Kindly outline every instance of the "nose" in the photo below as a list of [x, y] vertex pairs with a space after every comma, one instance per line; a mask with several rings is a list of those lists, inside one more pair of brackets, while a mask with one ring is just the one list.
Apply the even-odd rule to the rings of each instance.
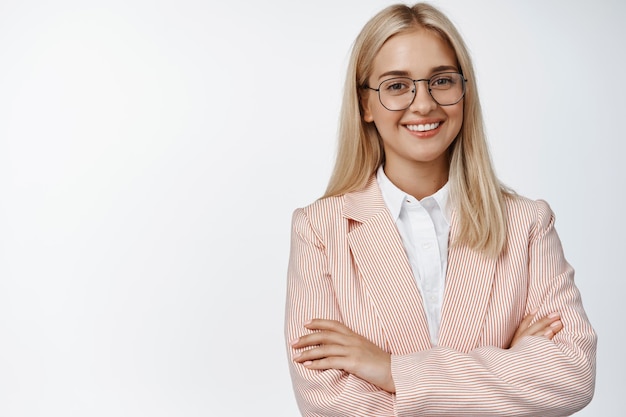
[[427, 80], [414, 80], [415, 95], [413, 101], [410, 106], [409, 109], [414, 112], [424, 115], [428, 114], [436, 108], [437, 104], [432, 97], [428, 89]]

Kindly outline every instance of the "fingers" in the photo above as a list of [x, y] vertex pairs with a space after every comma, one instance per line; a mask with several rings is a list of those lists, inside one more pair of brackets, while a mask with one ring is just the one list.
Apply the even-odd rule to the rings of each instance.
[[347, 358], [345, 357], [340, 357], [332, 356], [330, 357], [326, 357], [316, 360], [310, 360], [302, 362], [302, 365], [308, 369], [315, 370], [326, 370], [331, 369], [344, 370], [349, 369], [349, 365], [346, 364]]
[[312, 333], [301, 337], [291, 342], [291, 346], [296, 349], [300, 349], [308, 347], [318, 345], [327, 344], [348, 345], [350, 336], [339, 333], [332, 331], [320, 331], [318, 332]]
[[339, 345], [322, 345], [317, 347], [293, 354], [293, 358], [296, 362], [303, 363], [305, 366], [310, 365], [309, 361], [317, 361], [321, 359], [332, 357], [346, 357], [349, 353], [349, 348]]
[[318, 319], [312, 319], [303, 324], [305, 328], [312, 330], [329, 330], [345, 334], [351, 334], [353, 333], [349, 328], [338, 321], [334, 320]]
[[543, 336], [552, 339], [552, 337], [562, 329], [562, 323], [560, 320], [560, 314], [557, 312], [555, 312], [543, 318], [538, 320], [530, 326], [524, 331], [524, 335]]
[[297, 349], [322, 344], [341, 344], [345, 345], [349, 343], [349, 339], [348, 338], [356, 336], [350, 329], [338, 321], [321, 319], [313, 319], [305, 323], [304, 327], [310, 330], [317, 330], [317, 331], [294, 340], [290, 343], [292, 347]]
[[293, 360], [301, 364], [310, 369], [320, 370], [331, 369], [341, 369], [345, 370], [354, 368], [354, 355], [355, 345], [359, 345], [359, 336], [354, 333], [344, 325], [339, 322], [332, 320], [315, 319], [305, 323], [305, 328], [318, 331], [305, 335], [291, 342], [291, 346], [295, 349], [306, 349], [293, 355]]
[[560, 313], [554, 312], [532, 323], [536, 316], [538, 309], [534, 309], [522, 320], [511, 342], [510, 347], [515, 346], [524, 336], [534, 336], [545, 337], [551, 340], [557, 333], [563, 329], [563, 325], [560, 319]]
[[559, 319], [555, 321], [554, 321], [550, 324], [548, 329], [546, 329], [543, 335], [543, 336], [549, 338], [547, 339], [552, 339], [557, 333], [563, 329], [563, 325], [561, 320]]

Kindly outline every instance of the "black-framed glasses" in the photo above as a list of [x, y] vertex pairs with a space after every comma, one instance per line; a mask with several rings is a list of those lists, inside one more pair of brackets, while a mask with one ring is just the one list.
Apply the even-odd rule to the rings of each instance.
[[382, 81], [377, 89], [365, 85], [363, 88], [369, 89], [378, 92], [380, 102], [387, 110], [394, 111], [400, 111], [409, 108], [415, 99], [417, 88], [416, 82], [426, 82], [428, 87], [428, 91], [433, 100], [440, 106], [448, 106], [456, 104], [462, 99], [465, 93], [465, 84], [466, 80], [461, 73], [453, 72], [444, 72], [433, 75], [430, 79], [418, 79], [414, 80], [408, 77], [395, 77]]

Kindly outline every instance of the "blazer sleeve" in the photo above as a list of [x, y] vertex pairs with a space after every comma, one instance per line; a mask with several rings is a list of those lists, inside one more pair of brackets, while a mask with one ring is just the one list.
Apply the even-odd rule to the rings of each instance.
[[478, 348], [468, 353], [461, 353], [447, 348], [439, 347], [406, 355], [392, 355], [392, 372], [396, 388], [396, 416], [448, 416], [453, 415], [482, 416], [566, 416], [578, 411], [591, 401], [594, 391], [595, 373], [596, 335], [585, 314], [579, 292], [574, 283], [574, 271], [564, 258], [560, 241], [554, 227], [554, 216], [547, 203], [538, 201], [534, 203], [536, 219], [529, 232], [528, 241], [529, 265], [527, 312], [536, 306], [540, 307], [537, 318], [553, 312], [560, 312], [563, 328], [552, 340], [531, 336], [523, 338], [514, 348], [504, 349], [488, 346]]
[[290, 341], [311, 332], [304, 328], [304, 323], [311, 318], [323, 318], [343, 322], [340, 310], [331, 283], [325, 245], [302, 209], [297, 209], [293, 216], [292, 225], [291, 248], [288, 271], [287, 296], [285, 326], [289, 367], [298, 406], [303, 416], [394, 416], [394, 402], [393, 395], [355, 376], [340, 370], [310, 370], [292, 360], [293, 355], [296, 351], [289, 345]]

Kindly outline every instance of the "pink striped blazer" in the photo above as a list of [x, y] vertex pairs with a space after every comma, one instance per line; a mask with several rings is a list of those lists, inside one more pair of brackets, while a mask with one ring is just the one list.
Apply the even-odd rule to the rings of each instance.
[[[392, 395], [348, 373], [338, 370], [312, 371], [292, 361], [293, 349], [287, 344], [291, 376], [299, 408], [304, 416], [534, 416], [568, 416], [585, 406], [594, 395], [596, 336], [587, 318], [573, 278], [574, 272], [565, 259], [554, 225], [553, 213], [545, 202], [516, 197], [507, 199], [508, 221], [508, 246], [499, 258], [493, 260], [460, 244], [450, 247], [438, 347], [431, 346], [423, 304], [398, 232], [381, 196], [374, 176], [363, 190], [320, 200], [294, 213], [288, 277], [285, 331], [287, 342], [305, 334], [304, 322], [314, 317], [338, 320], [392, 354], [392, 373], [397, 392]], [[551, 340], [539, 337], [525, 337], [513, 349], [507, 349], [522, 318], [536, 306], [540, 308], [538, 318], [555, 311], [561, 313], [564, 328]], [[452, 241], [459, 228], [453, 213], [450, 233]]]

